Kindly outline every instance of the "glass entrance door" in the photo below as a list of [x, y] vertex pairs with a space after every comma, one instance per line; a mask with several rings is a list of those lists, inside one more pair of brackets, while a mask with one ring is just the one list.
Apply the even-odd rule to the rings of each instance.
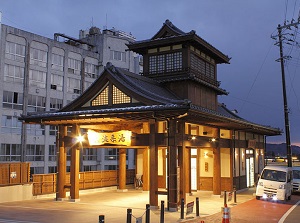
[[254, 153], [253, 149], [247, 149], [246, 152], [246, 173], [247, 187], [253, 187], [254, 185]]
[[197, 149], [191, 149], [191, 190], [193, 191], [197, 191]]

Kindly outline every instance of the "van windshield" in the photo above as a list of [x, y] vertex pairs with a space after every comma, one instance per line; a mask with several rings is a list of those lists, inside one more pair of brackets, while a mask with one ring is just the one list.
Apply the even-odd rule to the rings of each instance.
[[280, 171], [275, 170], [265, 169], [262, 174], [261, 179], [269, 180], [273, 181], [284, 182], [286, 181], [286, 172]]
[[293, 170], [293, 179], [300, 179], [300, 170]]

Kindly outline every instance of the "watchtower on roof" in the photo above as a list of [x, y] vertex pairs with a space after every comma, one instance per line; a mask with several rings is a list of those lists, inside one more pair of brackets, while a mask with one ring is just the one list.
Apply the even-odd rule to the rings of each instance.
[[220, 88], [220, 83], [217, 79], [217, 64], [225, 63], [229, 63], [230, 58], [221, 52], [197, 35], [195, 31], [185, 32], [180, 29], [167, 19], [160, 29], [151, 39], [135, 42], [128, 45], [129, 49], [143, 56], [143, 75], [156, 80], [162, 83], [172, 91], [176, 93], [179, 97], [188, 99], [194, 104], [209, 109], [216, 110], [218, 104], [217, 95], [228, 94], [225, 90]]

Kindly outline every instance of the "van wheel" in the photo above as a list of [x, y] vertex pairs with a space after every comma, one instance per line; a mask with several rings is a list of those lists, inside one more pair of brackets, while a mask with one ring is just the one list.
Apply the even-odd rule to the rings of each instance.
[[260, 196], [256, 196], [256, 200], [260, 200]]

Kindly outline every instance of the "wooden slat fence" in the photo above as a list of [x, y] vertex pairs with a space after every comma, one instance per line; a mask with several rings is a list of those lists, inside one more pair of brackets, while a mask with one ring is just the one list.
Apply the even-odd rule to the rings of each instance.
[[[103, 170], [101, 171], [96, 171], [80, 172], [79, 187], [80, 190], [98, 188], [110, 186], [118, 186], [118, 170]], [[56, 174], [55, 173], [51, 174], [32, 174], [33, 186], [33, 195], [38, 195], [54, 193], [56, 192]], [[126, 175], [126, 184], [133, 184], [135, 175], [135, 169], [130, 169], [132, 170], [127, 170]], [[70, 173], [67, 172], [65, 185], [70, 185]]]
[[0, 186], [15, 185], [19, 184], [23, 184], [30, 183], [30, 163], [20, 162], [13, 162], [11, 163], [0, 163]]

